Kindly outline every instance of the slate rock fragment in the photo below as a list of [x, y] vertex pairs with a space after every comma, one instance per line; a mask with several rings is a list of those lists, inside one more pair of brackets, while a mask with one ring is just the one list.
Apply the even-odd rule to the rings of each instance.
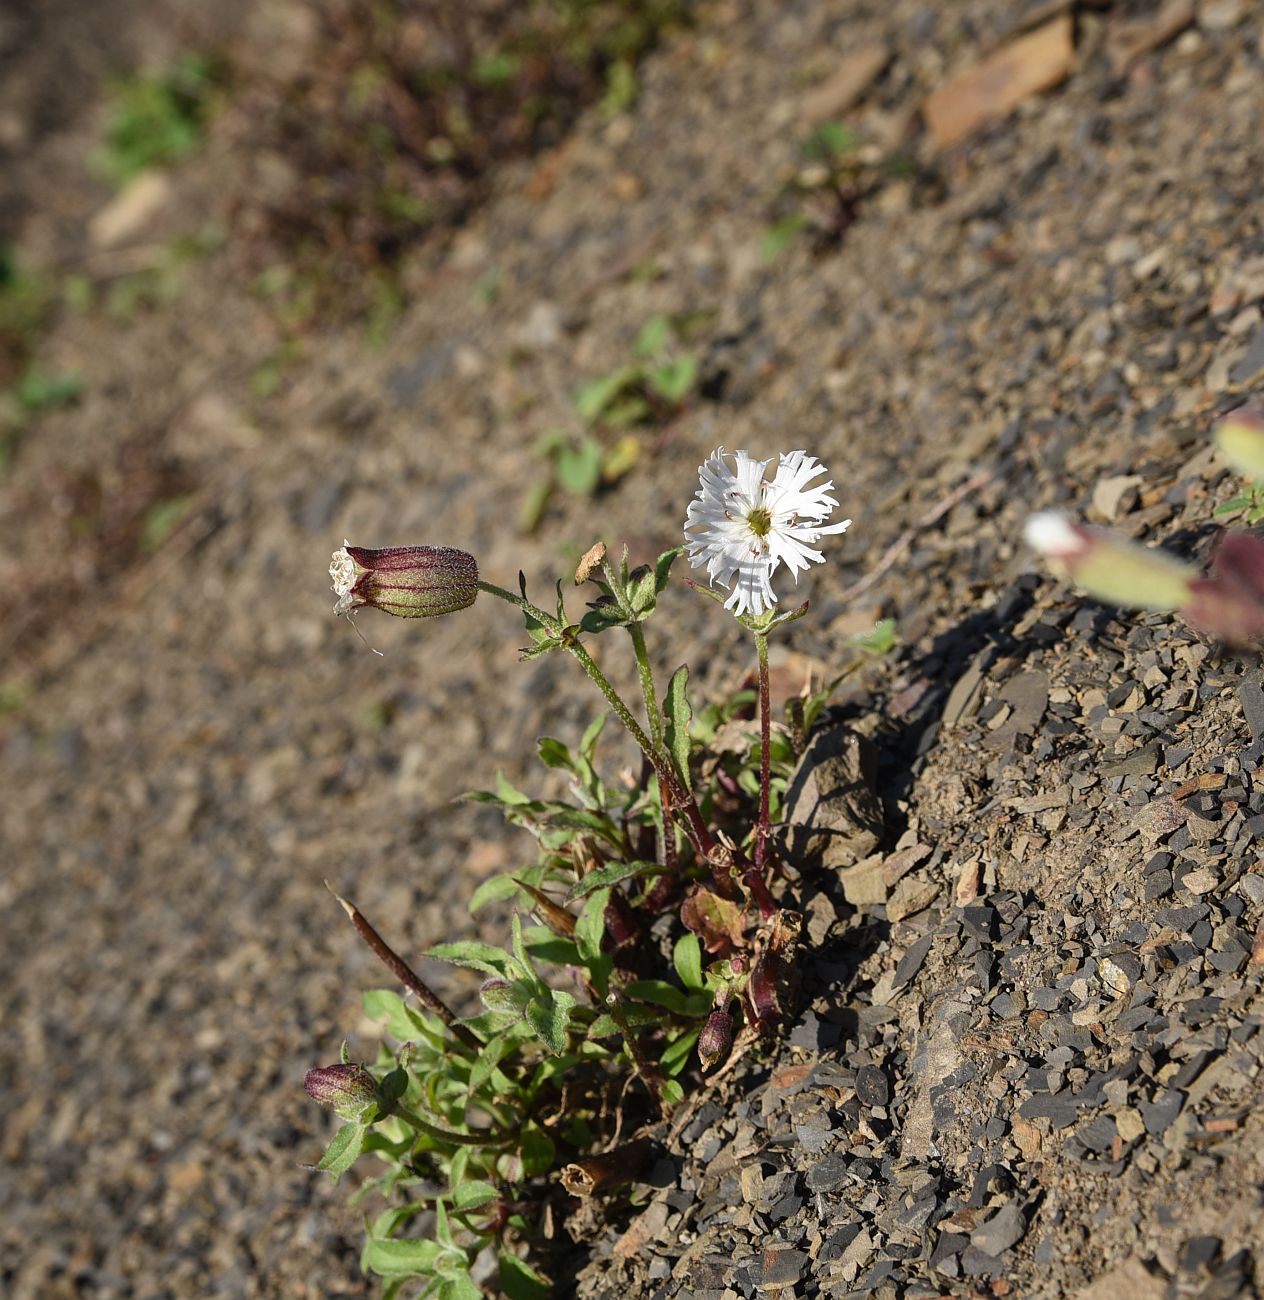
[[838, 726], [817, 734], [808, 746], [790, 780], [785, 800], [786, 820], [779, 830], [784, 854], [798, 866], [837, 868], [849, 866], [873, 853], [883, 829], [882, 810], [876, 794], [876, 754], [869, 740], [846, 727]]

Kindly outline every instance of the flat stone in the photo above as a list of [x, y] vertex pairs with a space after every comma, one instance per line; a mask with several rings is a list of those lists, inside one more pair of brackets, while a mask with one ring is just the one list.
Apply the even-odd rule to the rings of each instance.
[[1250, 341], [1244, 354], [1231, 369], [1229, 376], [1230, 382], [1235, 385], [1244, 385], [1252, 382], [1264, 372], [1264, 326], [1260, 326]]
[[891, 51], [884, 42], [875, 41], [860, 45], [843, 55], [835, 69], [818, 85], [812, 88], [804, 97], [801, 107], [802, 120], [809, 126], [815, 126], [843, 115], [857, 104], [890, 61]]
[[990, 120], [1004, 116], [1029, 97], [1057, 86], [1070, 74], [1074, 62], [1073, 17], [1066, 12], [1040, 28], [1009, 43], [984, 60], [939, 87], [926, 99], [923, 110], [929, 133], [937, 147], [946, 148], [961, 142]]
[[1009, 1201], [970, 1236], [974, 1247], [990, 1257], [995, 1258], [1015, 1245], [1026, 1232], [1026, 1224], [1016, 1201]]
[[873, 852], [883, 831], [882, 809], [875, 792], [876, 754], [869, 740], [841, 725], [817, 734], [809, 744], [789, 782], [785, 800], [785, 825], [778, 829], [786, 857], [797, 866], [837, 868], [854, 865]]

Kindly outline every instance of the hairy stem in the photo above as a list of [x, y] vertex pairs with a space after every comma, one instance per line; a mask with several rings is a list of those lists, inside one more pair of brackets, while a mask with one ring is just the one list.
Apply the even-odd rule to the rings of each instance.
[[762, 871], [765, 861], [767, 841], [770, 831], [770, 743], [771, 733], [769, 672], [767, 634], [756, 632], [755, 637], [758, 659], [760, 727], [761, 745], [760, 776], [760, 798], [758, 818], [755, 832], [754, 867]]
[[642, 624], [633, 622], [628, 629], [633, 645], [650, 728], [650, 737], [656, 748], [662, 751], [664, 747], [663, 718], [659, 707]]
[[416, 1113], [405, 1107], [397, 1105], [392, 1108], [391, 1114], [399, 1118], [412, 1127], [418, 1132], [439, 1141], [456, 1145], [482, 1146], [495, 1145], [509, 1141], [512, 1135], [491, 1130], [475, 1130], [470, 1133], [459, 1133], [421, 1118]]

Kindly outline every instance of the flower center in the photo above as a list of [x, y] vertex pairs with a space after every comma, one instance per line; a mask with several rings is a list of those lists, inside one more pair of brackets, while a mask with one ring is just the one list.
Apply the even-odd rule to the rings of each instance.
[[772, 516], [770, 511], [762, 507], [756, 507], [746, 514], [746, 523], [752, 533], [759, 538], [765, 538], [771, 530], [772, 524]]

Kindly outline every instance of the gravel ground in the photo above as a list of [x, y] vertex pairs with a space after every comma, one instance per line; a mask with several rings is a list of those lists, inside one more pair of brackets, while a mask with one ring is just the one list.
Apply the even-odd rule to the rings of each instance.
[[[327, 877], [411, 951], [472, 931], [462, 904], [475, 883], [522, 850], [496, 821], [451, 798], [501, 769], [525, 784], [537, 733], [577, 737], [597, 702], [560, 664], [514, 662], [521, 631], [487, 603], [430, 625], [361, 620], [379, 659], [329, 614], [327, 555], [344, 535], [364, 544], [425, 540], [469, 547], [493, 582], [524, 568], [538, 591], [599, 533], [645, 557], [674, 542], [699, 459], [715, 445], [810, 449], [831, 465], [854, 526], [806, 586], [814, 608], [782, 647], [782, 670], [838, 662], [846, 635], [886, 614], [897, 618], [902, 650], [845, 697], [829, 718], [874, 745], [885, 834], [871, 860], [804, 869], [791, 888], [808, 916], [803, 1015], [786, 1042], [748, 1055], [686, 1106], [649, 1184], [596, 1210], [585, 1241], [557, 1261], [558, 1295], [1254, 1296], [1264, 1285], [1264, 1000], [1251, 946], [1263, 918], [1264, 693], [1255, 656], [1221, 654], [1166, 620], [1114, 616], [1038, 575], [1016, 539], [1031, 507], [1063, 505], [1195, 555], [1212, 542], [1211, 509], [1235, 487], [1205, 449], [1213, 415], [1264, 389], [1264, 103], [1259, 15], [1249, 3], [1205, 2], [1182, 33], [1118, 70], [1118, 25], [1146, 6], [1081, 6], [1071, 78], [953, 149], [938, 148], [910, 118], [925, 97], [1006, 35], [1014, 6], [834, 3], [717, 3], [644, 65], [637, 106], [611, 121], [595, 111], [552, 153], [505, 169], [491, 200], [448, 246], [420, 258], [401, 323], [376, 351], [352, 331], [314, 331], [270, 397], [249, 383], [277, 342], [228, 245], [191, 271], [179, 297], [119, 323], [99, 311], [65, 320], [44, 346], [88, 379], [81, 405], [44, 416], [0, 486], [8, 675], [31, 683], [28, 701], [0, 722], [4, 901], [0, 1281], [13, 1297], [342, 1296], [372, 1291], [357, 1269], [358, 1210], [306, 1170], [330, 1127], [300, 1091], [304, 1068], [374, 1039], [358, 996], [381, 979], [323, 890]], [[569, 393], [625, 361], [644, 322], [658, 312], [706, 313], [697, 341], [703, 395], [652, 440], [628, 479], [597, 502], [561, 497], [530, 537], [513, 527], [541, 432], [573, 423]], [[873, 41], [890, 51], [885, 70], [851, 112], [862, 137], [916, 165], [876, 179], [838, 229], [765, 257], [819, 92], [846, 52]], [[189, 517], [156, 555], [115, 563], [75, 548], [76, 482], [124, 500], [139, 462], [193, 485]], [[681, 591], [668, 600], [663, 666], [687, 659], [713, 688], [745, 668], [719, 611]], [[177, 231], [214, 203], [238, 159], [230, 131], [177, 173], [158, 225]], [[89, 116], [29, 143], [29, 172], [60, 177], [93, 129]], [[24, 238], [49, 245], [51, 216], [36, 204]], [[469, 983], [434, 972], [458, 1001]]]

